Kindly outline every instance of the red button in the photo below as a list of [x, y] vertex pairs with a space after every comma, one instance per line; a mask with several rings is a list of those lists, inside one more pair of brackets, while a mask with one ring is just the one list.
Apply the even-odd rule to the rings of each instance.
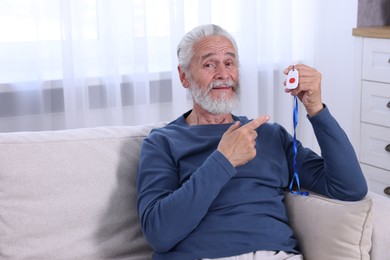
[[289, 81], [289, 83], [293, 84], [295, 82], [295, 78], [290, 78]]

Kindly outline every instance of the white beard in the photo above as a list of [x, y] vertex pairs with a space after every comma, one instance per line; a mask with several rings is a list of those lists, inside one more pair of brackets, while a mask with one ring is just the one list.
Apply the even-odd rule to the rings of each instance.
[[[232, 80], [222, 81], [218, 80], [213, 82], [208, 85], [207, 90], [203, 91], [191, 78], [190, 83], [189, 90], [195, 102], [199, 104], [202, 108], [211, 113], [216, 114], [220, 114], [231, 113], [234, 108], [239, 104], [239, 96], [240, 88], [238, 84], [236, 85]], [[226, 93], [222, 93], [221, 95], [214, 99], [210, 94], [212, 88], [222, 85], [228, 86], [233, 88], [234, 94], [232, 98], [226, 99]]]

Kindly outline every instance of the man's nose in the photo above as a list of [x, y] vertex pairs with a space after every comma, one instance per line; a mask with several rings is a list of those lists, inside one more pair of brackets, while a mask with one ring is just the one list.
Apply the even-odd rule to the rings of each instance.
[[216, 68], [216, 72], [215, 77], [218, 79], [228, 79], [229, 77], [228, 68], [223, 64], [218, 64]]

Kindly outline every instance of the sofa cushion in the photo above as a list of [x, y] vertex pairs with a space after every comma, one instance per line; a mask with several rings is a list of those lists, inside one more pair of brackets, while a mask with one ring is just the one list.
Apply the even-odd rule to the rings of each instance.
[[380, 260], [384, 259], [389, 258], [390, 238], [390, 227], [389, 223], [390, 203], [390, 196], [380, 195], [373, 192], [369, 192], [369, 196], [373, 199], [373, 236], [372, 240], [375, 241], [372, 246], [370, 254], [372, 260], [376, 259]]
[[355, 260], [357, 259], [366, 260], [370, 259], [371, 240], [373, 231], [372, 220], [372, 199], [368, 197], [360, 201], [354, 202], [347, 202], [327, 198], [312, 193], [306, 197], [288, 193], [286, 197], [286, 202], [288, 209], [290, 221], [299, 242], [300, 248], [306, 260]]
[[135, 182], [140, 146], [142, 141], [152, 128], [163, 126], [160, 124], [151, 125], [122, 127], [104, 127], [45, 132], [33, 132], [0, 134], [0, 259], [81, 259], [85, 260], [110, 259], [123, 259], [142, 260], [151, 258], [151, 250], [147, 244], [140, 229], [136, 208], [136, 193]]

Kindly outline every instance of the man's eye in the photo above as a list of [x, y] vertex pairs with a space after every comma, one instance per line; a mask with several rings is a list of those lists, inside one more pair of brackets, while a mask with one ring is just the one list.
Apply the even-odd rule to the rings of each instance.
[[231, 67], [234, 66], [234, 62], [228, 62], [224, 65], [227, 67]]
[[214, 64], [212, 64], [208, 63], [203, 66], [206, 68], [214, 68], [215, 67]]

